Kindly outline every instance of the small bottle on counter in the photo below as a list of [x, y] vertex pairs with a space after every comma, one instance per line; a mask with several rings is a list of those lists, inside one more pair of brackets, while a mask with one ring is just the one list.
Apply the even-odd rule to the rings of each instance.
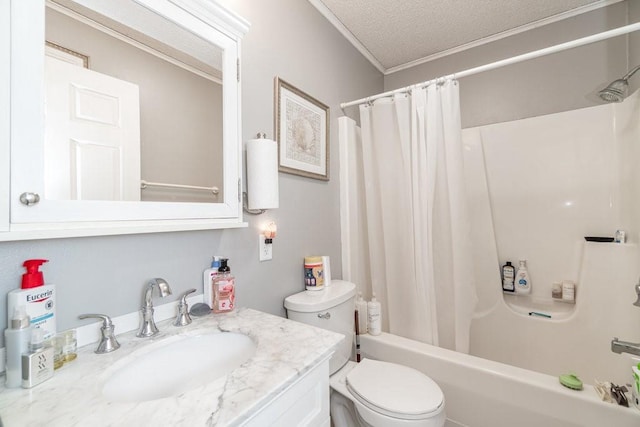
[[33, 328], [29, 345], [29, 351], [22, 355], [22, 388], [31, 388], [51, 378], [54, 373], [54, 349], [50, 346], [45, 346], [44, 339], [44, 331], [40, 328]]

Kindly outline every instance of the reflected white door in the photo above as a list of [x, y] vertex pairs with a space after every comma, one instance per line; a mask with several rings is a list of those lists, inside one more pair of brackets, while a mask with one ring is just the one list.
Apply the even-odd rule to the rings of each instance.
[[45, 198], [49, 200], [140, 200], [140, 132], [139, 89], [137, 85], [121, 80], [47, 56], [45, 60], [46, 120], [44, 173], [45, 177]]

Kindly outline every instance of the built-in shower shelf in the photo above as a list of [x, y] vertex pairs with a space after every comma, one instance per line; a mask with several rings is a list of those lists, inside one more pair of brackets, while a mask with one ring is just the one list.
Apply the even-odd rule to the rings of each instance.
[[516, 313], [525, 316], [548, 320], [562, 320], [570, 318], [576, 310], [576, 305], [567, 303], [557, 299], [535, 297], [537, 296], [504, 293], [504, 301], [509, 308]]

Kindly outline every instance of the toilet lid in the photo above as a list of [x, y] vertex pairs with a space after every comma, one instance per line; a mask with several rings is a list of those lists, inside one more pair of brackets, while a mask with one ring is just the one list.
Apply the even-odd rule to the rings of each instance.
[[376, 412], [396, 418], [409, 419], [418, 419], [427, 418], [442, 407], [444, 400], [443, 392], [433, 380], [417, 370], [397, 364], [367, 359], [363, 359], [346, 377], [347, 388], [358, 401]]

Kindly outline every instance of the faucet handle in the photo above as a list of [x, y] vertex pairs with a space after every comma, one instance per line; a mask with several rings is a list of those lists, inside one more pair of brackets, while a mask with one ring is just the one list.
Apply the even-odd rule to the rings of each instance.
[[78, 316], [79, 319], [96, 318], [104, 320], [101, 329], [101, 338], [95, 353], [100, 354], [105, 354], [117, 350], [120, 346], [115, 336], [114, 331], [115, 326], [109, 316], [101, 314], [83, 314]]
[[188, 309], [188, 305], [185, 297], [192, 293], [197, 291], [193, 288], [188, 290], [180, 296], [180, 301], [178, 305], [178, 313], [176, 318], [173, 324], [175, 326], [185, 326], [191, 323], [192, 321], [189, 314]]
[[639, 307], [640, 307], [640, 278], [639, 281], [635, 286], [635, 290], [637, 294], [637, 299], [635, 303], [632, 304]]

